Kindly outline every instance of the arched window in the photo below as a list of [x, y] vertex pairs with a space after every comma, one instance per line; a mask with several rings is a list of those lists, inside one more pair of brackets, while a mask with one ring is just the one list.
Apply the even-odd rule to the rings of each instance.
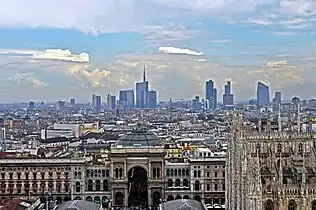
[[176, 179], [175, 182], [175, 187], [180, 187], [180, 179]]
[[174, 180], [170, 179], [166, 182], [168, 183], [168, 187], [172, 187], [173, 185], [173, 181]]
[[93, 181], [92, 180], [88, 180], [88, 191], [93, 191]]
[[297, 206], [295, 201], [293, 200], [291, 200], [288, 204], [288, 210], [297, 210]]
[[198, 170], [198, 177], [201, 177], [201, 172], [202, 171]]
[[197, 172], [198, 171], [194, 170], [194, 178], [198, 177], [197, 176]]
[[196, 191], [200, 191], [200, 183], [197, 179], [194, 184], [194, 190]]
[[277, 153], [281, 153], [282, 151], [282, 145], [279, 143], [277, 146]]
[[103, 191], [108, 191], [109, 190], [108, 187], [108, 182], [109, 181], [105, 180], [103, 182]]
[[181, 176], [181, 169], [178, 169], [178, 175]]
[[98, 191], [102, 190], [101, 189], [101, 184], [100, 180], [96, 180], [96, 186], [95, 190]]
[[110, 173], [108, 169], [106, 171], [106, 177], [109, 177]]
[[298, 153], [301, 154], [303, 154], [303, 144], [301, 143], [299, 143], [298, 149]]
[[188, 169], [186, 169], [186, 176], [189, 176], [190, 174], [190, 170]]
[[160, 174], [161, 172], [159, 166], [157, 169], [157, 178], [160, 178]]
[[189, 180], [185, 179], [183, 181], [183, 186], [185, 187], [189, 187], [188, 181]]
[[185, 169], [182, 169], [182, 176], [183, 176], [187, 175], [185, 173]]
[[316, 201], [315, 199], [312, 203], [312, 210], [316, 210]]
[[105, 177], [105, 170], [102, 170], [102, 177]]
[[119, 206], [123, 206], [124, 204], [124, 197], [123, 193], [119, 192], [118, 191], [115, 195], [115, 205]]
[[274, 210], [273, 202], [270, 200], [269, 200], [265, 202], [264, 206], [264, 210]]
[[173, 169], [171, 169], [170, 172], [170, 176], [173, 176]]
[[166, 176], [170, 176], [170, 170], [168, 169], [166, 169]]
[[74, 178], [77, 179], [77, 171], [75, 171], [74, 174]]
[[178, 170], [176, 168], [174, 171], [174, 175], [177, 176], [178, 176], [178, 172], [177, 174]]
[[154, 167], [152, 171], [153, 173], [153, 178], [156, 178], [157, 174], [156, 173], [156, 168]]
[[79, 193], [81, 192], [81, 189], [80, 182], [76, 182], [75, 187], [76, 192]]

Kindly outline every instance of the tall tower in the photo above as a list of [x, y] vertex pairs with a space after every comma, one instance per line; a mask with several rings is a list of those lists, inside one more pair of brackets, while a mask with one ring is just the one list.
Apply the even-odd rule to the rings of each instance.
[[145, 66], [144, 64], [143, 73], [143, 82], [146, 82], [146, 71]]

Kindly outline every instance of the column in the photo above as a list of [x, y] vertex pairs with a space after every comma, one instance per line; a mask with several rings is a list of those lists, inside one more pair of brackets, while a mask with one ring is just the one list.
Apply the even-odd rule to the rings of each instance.
[[127, 165], [127, 163], [128, 162], [124, 161], [124, 170], [123, 175], [125, 179], [127, 178], [128, 179]]
[[129, 197], [128, 192], [128, 190], [125, 186], [124, 193], [124, 204], [127, 209], [128, 206], [128, 195]]
[[148, 186], [148, 207], [151, 207], [152, 205], [152, 197], [151, 186]]

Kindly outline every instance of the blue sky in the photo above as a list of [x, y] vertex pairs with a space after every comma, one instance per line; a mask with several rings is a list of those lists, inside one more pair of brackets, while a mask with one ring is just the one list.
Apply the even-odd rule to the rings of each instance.
[[[117, 94], [118, 90], [134, 88], [135, 82], [141, 79], [142, 66], [146, 64], [149, 81], [152, 88], [158, 91], [160, 99], [189, 99], [197, 95], [204, 95], [205, 80], [214, 79], [220, 94], [226, 80], [232, 80], [233, 90], [238, 100], [246, 100], [254, 96], [256, 83], [259, 80], [271, 85], [271, 92], [281, 90], [284, 94], [284, 98], [289, 99], [295, 94], [307, 99], [313, 97], [313, 88], [316, 82], [315, 68], [316, 22], [316, 2], [312, 0], [302, 0], [298, 1], [286, 0], [185, 0], [62, 0], [46, 1], [34, 0], [30, 1], [13, 0], [5, 2], [0, 9], [0, 67], [1, 71], [0, 96], [3, 102], [14, 101], [43, 100], [47, 101], [64, 100], [74, 97], [81, 101], [88, 101], [93, 91], [105, 97], [108, 93]], [[8, 96], [7, 90], [15, 93]]]

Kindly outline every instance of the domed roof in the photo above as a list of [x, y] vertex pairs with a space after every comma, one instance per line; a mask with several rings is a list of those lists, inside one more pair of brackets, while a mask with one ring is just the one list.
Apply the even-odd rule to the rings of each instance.
[[144, 126], [138, 126], [135, 128], [130, 132], [119, 138], [117, 142], [116, 141], [116, 146], [122, 146], [127, 147], [132, 146], [147, 147], [158, 146], [162, 144], [156, 134], [153, 133], [148, 131], [148, 129]]

